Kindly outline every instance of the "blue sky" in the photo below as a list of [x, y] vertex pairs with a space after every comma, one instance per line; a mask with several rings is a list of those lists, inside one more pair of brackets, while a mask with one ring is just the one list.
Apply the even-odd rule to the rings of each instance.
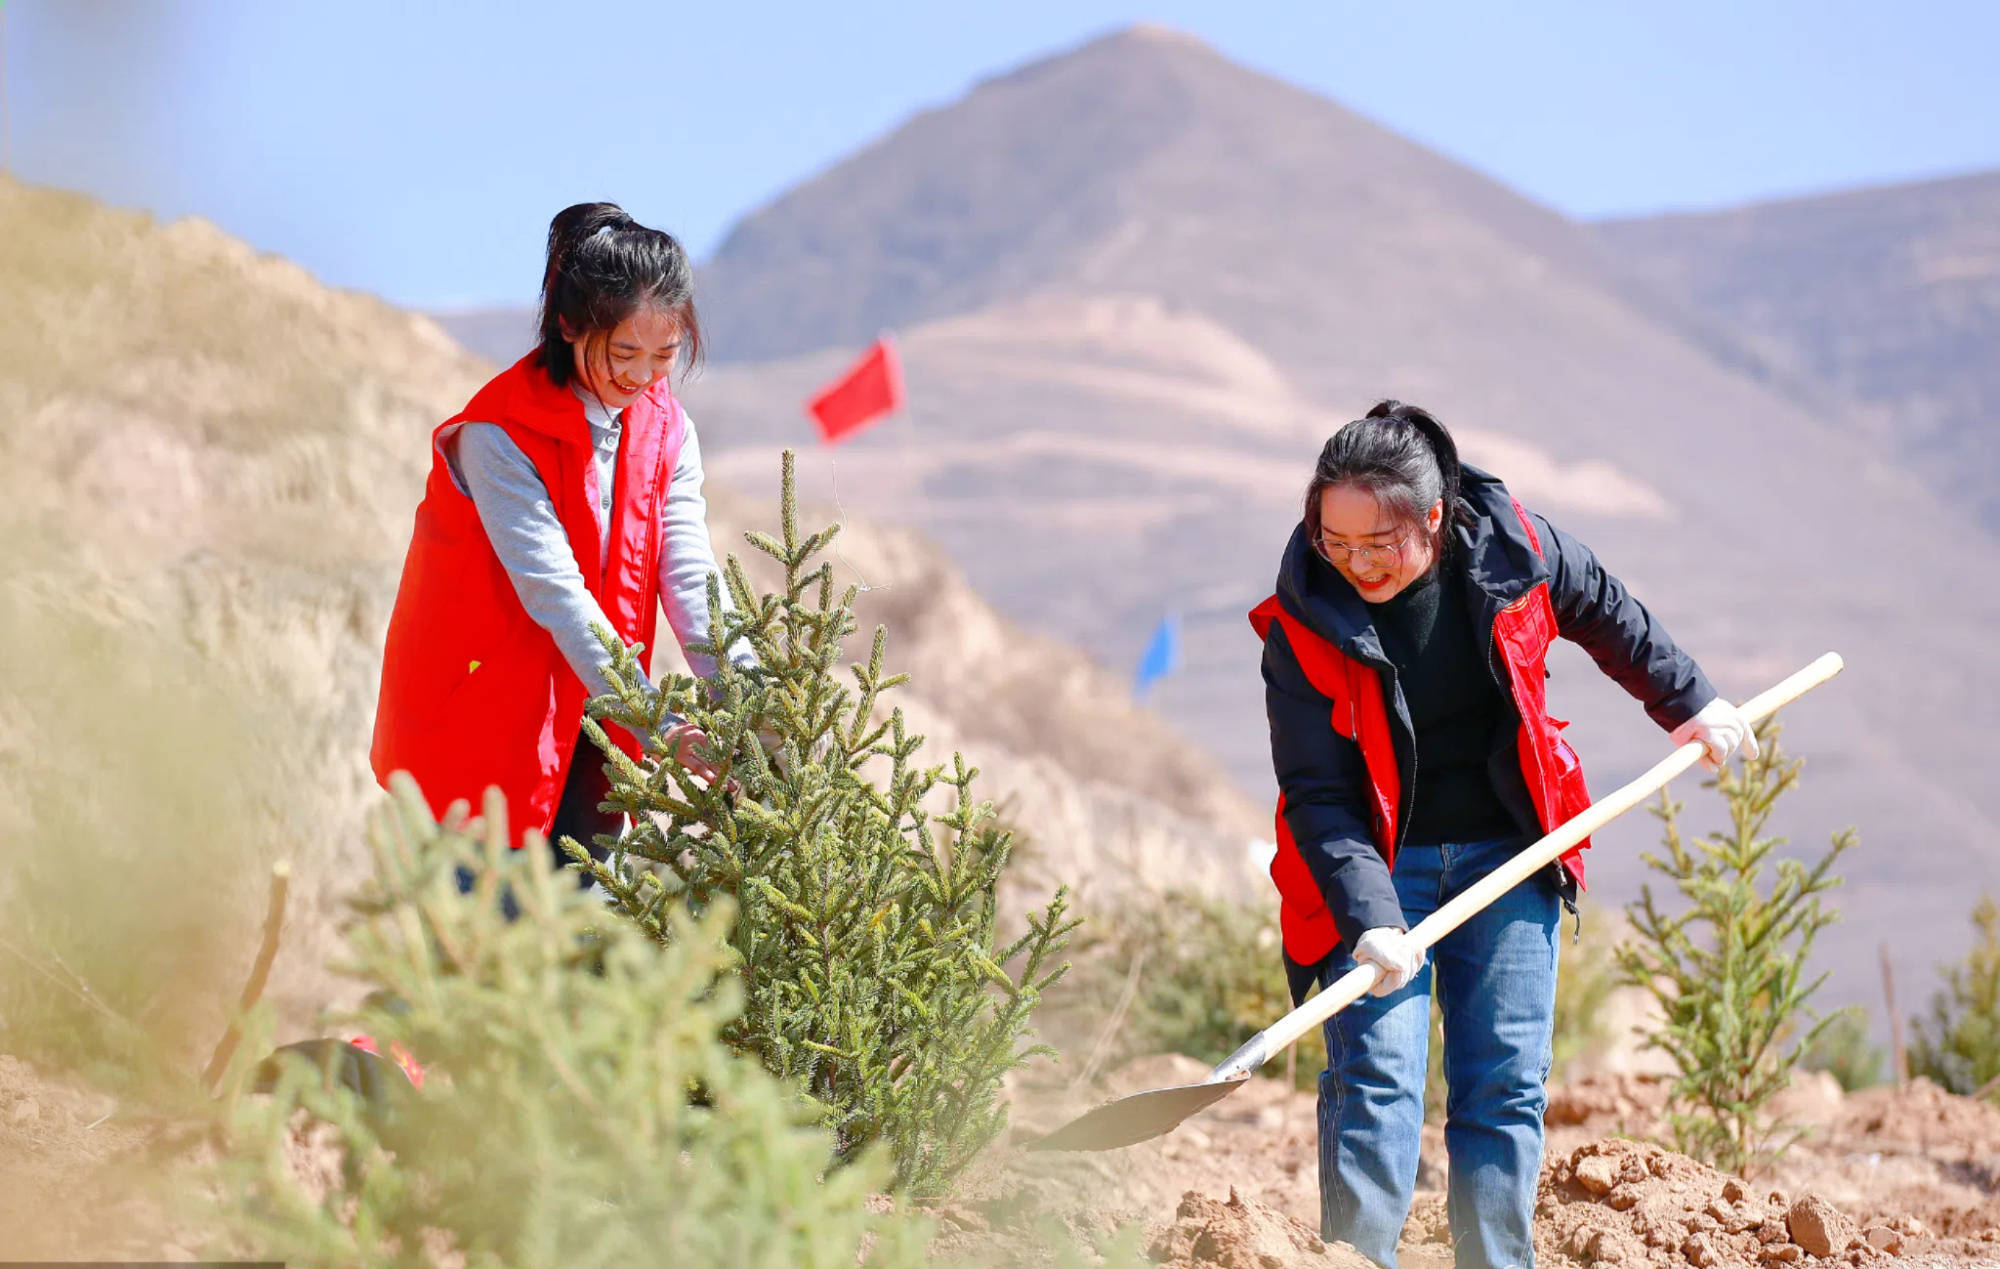
[[429, 308], [531, 300], [547, 218], [567, 202], [609, 196], [707, 254], [737, 217], [927, 107], [948, 103], [981, 78], [1135, 21], [1156, 21], [1198, 34], [1231, 58], [1321, 92], [1567, 213], [1582, 217], [1694, 207], [2000, 166], [2000, 3], [1696, 0], [1631, 5], [1588, 0], [1408, 0], [1126, 4], [1104, 0], [1022, 0], [1008, 5], [855, 3], [672, 4], [475, 0], [7, 0], [4, 12], [10, 169], [18, 176], [170, 216], [195, 212], [333, 282]]

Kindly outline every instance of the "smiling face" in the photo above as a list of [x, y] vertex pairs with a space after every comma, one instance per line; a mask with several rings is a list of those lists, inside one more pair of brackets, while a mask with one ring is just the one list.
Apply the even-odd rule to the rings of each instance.
[[679, 358], [683, 339], [679, 325], [671, 316], [643, 306], [609, 332], [594, 332], [577, 337], [565, 325], [564, 336], [572, 348], [578, 382], [607, 406], [617, 410], [629, 405], [654, 383], [670, 374]]
[[1385, 602], [1424, 576], [1433, 563], [1438, 530], [1442, 520], [1442, 502], [1433, 503], [1420, 524], [1398, 519], [1367, 489], [1354, 485], [1333, 485], [1320, 492], [1320, 536], [1315, 548], [1368, 603]]

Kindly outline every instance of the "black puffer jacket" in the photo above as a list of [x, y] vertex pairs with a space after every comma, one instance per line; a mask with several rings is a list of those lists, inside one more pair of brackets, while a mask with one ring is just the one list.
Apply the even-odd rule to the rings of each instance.
[[[1488, 762], [1496, 792], [1525, 836], [1539, 836], [1540, 827], [1521, 772], [1516, 740], [1520, 716], [1494, 650], [1493, 628], [1500, 610], [1546, 580], [1561, 636], [1584, 647], [1604, 672], [1640, 702], [1657, 725], [1671, 731], [1717, 695], [1697, 664], [1677, 646], [1657, 620], [1582, 543], [1530, 512], [1543, 552], [1538, 556], [1500, 479], [1468, 465], [1460, 494], [1474, 521], [1451, 529], [1468, 591], [1468, 608], [1498, 682], [1505, 715]], [[1405, 924], [1388, 870], [1372, 839], [1368, 778], [1358, 744], [1332, 730], [1329, 700], [1308, 683], [1279, 623], [1272, 624], [1265, 645], [1263, 665], [1275, 776], [1285, 799], [1287, 823], [1348, 947], [1369, 927]], [[1422, 788], [1413, 769], [1414, 731], [1396, 672], [1382, 647], [1364, 599], [1310, 547], [1302, 524], [1288, 543], [1278, 577], [1276, 596], [1294, 618], [1380, 675], [1402, 784], [1401, 825]], [[1573, 881], [1557, 868], [1566, 901], [1573, 899]]]

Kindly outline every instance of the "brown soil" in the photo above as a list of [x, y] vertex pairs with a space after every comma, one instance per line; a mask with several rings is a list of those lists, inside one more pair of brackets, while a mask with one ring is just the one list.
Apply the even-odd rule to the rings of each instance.
[[1855, 1221], [1814, 1194], [1791, 1200], [1783, 1192], [1753, 1187], [1658, 1146], [1612, 1138], [1584, 1146], [1545, 1167], [1536, 1216], [1537, 1259], [1555, 1265], [1567, 1259], [1582, 1264], [1738, 1266], [1799, 1262], [1809, 1255], [1859, 1266], [1888, 1255], [1863, 1239]]
[[[1662, 1133], [1667, 1080], [1627, 1074], [1598, 1077], [1552, 1089], [1547, 1119], [1549, 1143], [1537, 1214], [1537, 1264], [1557, 1269], [1596, 1264], [1740, 1267], [1791, 1264], [1893, 1265], [2000, 1264], [2000, 1109], [1948, 1094], [1926, 1083], [1845, 1096], [1827, 1079], [1806, 1076], [1781, 1104], [1805, 1135], [1768, 1174], [1746, 1182], [1629, 1135]], [[1175, 1265], [1362, 1265], [1350, 1248], [1318, 1245], [1313, 1100], [1275, 1080], [1257, 1080], [1161, 1140], [1106, 1154], [1017, 1154], [992, 1164], [977, 1186], [1019, 1213], [1058, 1214], [1065, 1227], [1088, 1228], [1096, 1239], [1121, 1221], [1141, 1224], [1153, 1255]], [[1198, 1081], [1205, 1071], [1188, 1058], [1145, 1058], [1113, 1074], [1091, 1097], [1049, 1087], [1016, 1090], [1022, 1118], [1014, 1140], [1024, 1143], [1096, 1101], [1135, 1090]], [[1443, 1194], [1445, 1167], [1442, 1132], [1428, 1125], [1418, 1192], [1398, 1255], [1405, 1269], [1439, 1269], [1452, 1263]]]
[[189, 1140], [166, 1125], [127, 1116], [112, 1098], [67, 1079], [46, 1075], [18, 1058], [0, 1054], [0, 1258], [88, 1256], [145, 1260], [192, 1260], [188, 1235], [153, 1196], [147, 1182], [162, 1164], [162, 1149], [168, 1155], [187, 1150]]
[[1172, 1269], [1197, 1269], [1201, 1266], [1219, 1266], [1225, 1269], [1274, 1269], [1295, 1264], [1309, 1264], [1334, 1269], [1367, 1269], [1372, 1262], [1344, 1244], [1327, 1244], [1320, 1239], [1317, 1229], [1257, 1203], [1245, 1201], [1232, 1187], [1227, 1203], [1189, 1191], [1178, 1206], [1173, 1223], [1150, 1244], [1149, 1256]]
[[1829, 1126], [1831, 1139], [1878, 1144], [1891, 1144], [1943, 1156], [1962, 1153], [1969, 1157], [2000, 1153], [2000, 1106], [1950, 1094], [1921, 1078], [1902, 1091], [1887, 1087], [1863, 1090], [1847, 1098]]
[[[2000, 1265], [2000, 1110], [1923, 1084], [1846, 1096], [1808, 1081], [1787, 1098], [1807, 1135], [1775, 1167], [1751, 1181], [1724, 1175], [1660, 1146], [1619, 1135], [1657, 1129], [1665, 1082], [1650, 1077], [1610, 1076], [1551, 1090], [1548, 1151], [1536, 1218], [1538, 1265], [1554, 1269], [1600, 1264], [1748, 1269], [1785, 1264], [1867, 1266]], [[1127, 1092], [1199, 1080], [1205, 1069], [1188, 1059], [1164, 1055], [1130, 1064], [1087, 1092], [1050, 1086], [1016, 1087], [1017, 1125], [1009, 1147], [992, 1152], [956, 1199], [931, 1209], [941, 1231], [932, 1251], [938, 1263], [1054, 1265], [1060, 1248], [1096, 1255], [1120, 1242], [1176, 1269], [1362, 1268], [1367, 1262], [1350, 1248], [1319, 1242], [1313, 1098], [1276, 1080], [1255, 1080], [1165, 1138], [1113, 1153], [1031, 1153], [1019, 1147], [1096, 1101]], [[202, 1240], [148, 1196], [147, 1176], [186, 1166], [201, 1150], [171, 1126], [130, 1114], [104, 1095], [0, 1055], [0, 1255], [182, 1259]], [[1453, 1263], [1444, 1213], [1442, 1132], [1429, 1126], [1416, 1201], [1398, 1253], [1404, 1269], [1443, 1269]]]

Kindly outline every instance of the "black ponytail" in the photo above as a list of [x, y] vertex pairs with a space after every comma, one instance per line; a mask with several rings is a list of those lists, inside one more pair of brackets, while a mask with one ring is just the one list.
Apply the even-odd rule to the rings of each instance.
[[639, 224], [614, 203], [600, 202], [575, 204], [558, 213], [550, 224], [538, 322], [537, 359], [556, 384], [567, 385], [576, 372], [569, 338], [608, 338], [609, 332], [642, 307], [656, 308], [674, 320], [682, 337], [682, 367], [691, 369], [702, 360], [702, 337], [693, 299], [693, 268], [684, 249], [672, 235]]
[[1361, 419], [1345, 424], [1324, 446], [1304, 498], [1303, 517], [1311, 541], [1320, 535], [1320, 503], [1322, 492], [1331, 487], [1351, 485], [1367, 490], [1400, 523], [1422, 525], [1431, 504], [1442, 503], [1445, 517], [1433, 546], [1441, 558], [1451, 539], [1446, 529], [1453, 523], [1471, 524], [1472, 512], [1461, 502], [1462, 471], [1456, 445], [1445, 426], [1425, 409], [1393, 400], [1382, 400]]

